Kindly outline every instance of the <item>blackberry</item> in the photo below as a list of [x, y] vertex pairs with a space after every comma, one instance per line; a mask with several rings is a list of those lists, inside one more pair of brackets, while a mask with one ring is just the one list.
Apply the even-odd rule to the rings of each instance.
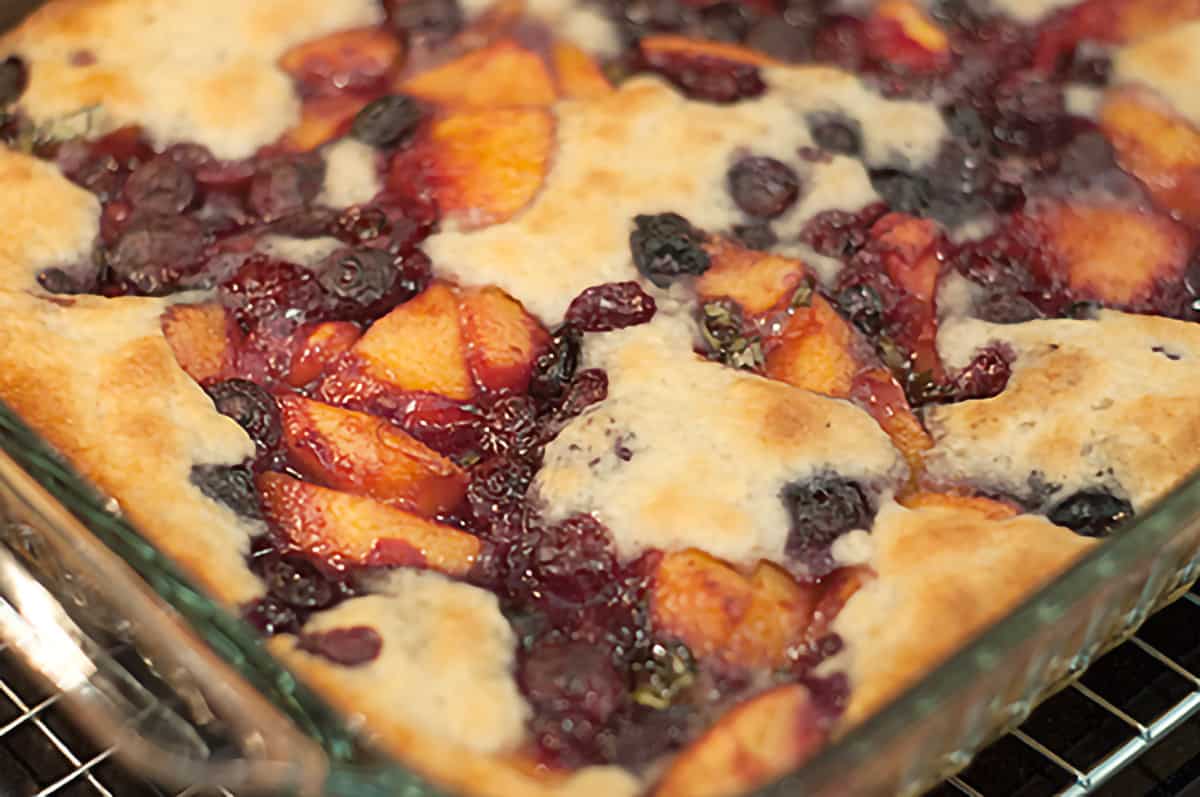
[[874, 513], [860, 486], [835, 474], [822, 474], [808, 480], [788, 485], [780, 494], [791, 519], [791, 527], [785, 548], [787, 555], [803, 562], [813, 576], [825, 575], [836, 567], [830, 551], [833, 542], [844, 533], [856, 529], [869, 529]]
[[634, 261], [639, 271], [658, 287], [665, 288], [675, 279], [682, 275], [701, 275], [711, 266], [708, 254], [702, 247], [704, 235], [680, 215], [673, 213], [662, 213], [653, 215], [639, 215], [634, 218], [635, 228], [630, 237], [630, 244]]
[[1115, 496], [1103, 489], [1093, 488], [1079, 491], [1060, 502], [1047, 513], [1049, 520], [1057, 525], [1069, 528], [1082, 536], [1093, 537], [1106, 537], [1119, 525], [1134, 516], [1134, 509], [1129, 501]]

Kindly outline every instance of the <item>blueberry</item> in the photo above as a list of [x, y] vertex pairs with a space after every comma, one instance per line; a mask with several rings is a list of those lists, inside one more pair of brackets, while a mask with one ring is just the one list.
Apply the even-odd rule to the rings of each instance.
[[778, 217], [794, 204], [800, 192], [800, 180], [793, 169], [780, 161], [767, 157], [746, 157], [734, 164], [727, 174], [728, 189], [735, 203], [742, 210], [751, 216], [768, 219]]
[[823, 575], [835, 568], [829, 549], [835, 540], [844, 533], [856, 529], [869, 529], [874, 513], [861, 488], [855, 483], [833, 474], [821, 474], [809, 480], [788, 485], [782, 492], [781, 497], [791, 519], [791, 527], [785, 549], [786, 554], [805, 563], [813, 575]]
[[808, 122], [813, 139], [820, 148], [826, 151], [857, 157], [862, 150], [861, 130], [857, 122], [841, 114], [817, 113], [809, 117]]
[[182, 216], [152, 216], [142, 218], [131, 223], [108, 254], [107, 261], [113, 276], [128, 289], [142, 295], [154, 296], [168, 293], [176, 287], [179, 277], [190, 269], [202, 255], [207, 237], [202, 227], [192, 219]]
[[281, 437], [281, 425], [278, 407], [270, 394], [253, 382], [241, 379], [232, 379], [214, 384], [206, 389], [218, 411], [236, 421], [254, 441], [260, 455], [271, 450], [278, 444]]
[[191, 470], [190, 481], [208, 497], [225, 505], [241, 516], [251, 518], [260, 518], [262, 514], [252, 472], [249, 468], [244, 466], [206, 465], [196, 465]]
[[180, 213], [190, 206], [196, 195], [196, 184], [192, 176], [184, 167], [167, 157], [159, 157], [150, 160], [138, 167], [130, 176], [124, 186], [125, 197], [136, 210], [159, 214]]
[[360, 307], [368, 307], [382, 299], [390, 290], [397, 276], [397, 270], [392, 256], [383, 251], [367, 249], [355, 250], [339, 249], [326, 258], [317, 268], [318, 281], [328, 294], [338, 299]]
[[28, 69], [24, 61], [16, 56], [10, 56], [0, 62], [0, 109], [18, 100], [23, 93], [28, 83]]
[[412, 134], [418, 126], [423, 116], [422, 110], [414, 98], [401, 94], [393, 94], [381, 97], [369, 103], [355, 116], [351, 128], [351, 135], [362, 142], [376, 148], [386, 148], [396, 146]]
[[1079, 491], [1060, 502], [1047, 513], [1049, 520], [1057, 525], [1069, 528], [1081, 535], [1089, 537], [1106, 537], [1119, 525], [1134, 516], [1134, 509], [1129, 501], [1117, 497], [1102, 489], [1093, 488]]
[[633, 258], [638, 270], [659, 288], [667, 288], [674, 279], [684, 274], [699, 275], [707, 271], [711, 264], [708, 254], [702, 247], [704, 235], [690, 224], [684, 217], [674, 213], [663, 213], [654, 215], [639, 215], [635, 217], [635, 230], [631, 233], [630, 242]]

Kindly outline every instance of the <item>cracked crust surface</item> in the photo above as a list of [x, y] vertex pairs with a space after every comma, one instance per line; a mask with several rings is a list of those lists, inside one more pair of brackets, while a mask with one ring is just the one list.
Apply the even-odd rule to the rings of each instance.
[[1125, 496], [1141, 511], [1200, 465], [1200, 325], [1165, 318], [1104, 311], [1094, 320], [1049, 320], [1003, 325], [965, 319], [945, 324], [939, 334], [939, 348], [948, 367], [965, 367], [980, 349], [997, 342], [1008, 346], [1016, 356], [1008, 384], [997, 397], [933, 407], [924, 416], [936, 445], [927, 455], [928, 477], [953, 484], [973, 483], [1006, 493], [1038, 505], [1048, 505], [1082, 488], [1103, 487]]

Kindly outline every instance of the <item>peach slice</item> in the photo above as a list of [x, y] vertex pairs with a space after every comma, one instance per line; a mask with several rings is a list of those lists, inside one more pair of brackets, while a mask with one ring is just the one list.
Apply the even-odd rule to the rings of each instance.
[[1190, 225], [1200, 225], [1200, 130], [1168, 109], [1162, 101], [1142, 89], [1130, 87], [1123, 87], [1107, 92], [1100, 114], [1100, 125], [1115, 148], [1119, 165], [1145, 183], [1158, 204]]
[[333, 362], [352, 347], [363, 334], [358, 326], [350, 322], [322, 322], [306, 331], [298, 332], [290, 368], [286, 380], [292, 387], [302, 387], [320, 378]]
[[540, 188], [547, 172], [554, 143], [554, 120], [549, 112], [535, 107], [485, 110], [471, 110], [452, 113], [435, 121], [429, 132], [430, 164], [428, 175], [442, 209], [464, 226], [476, 227], [507, 220], [528, 204]]
[[760, 562], [749, 579], [722, 561], [695, 549], [664, 554], [655, 572], [651, 603], [651, 610], [657, 626], [685, 643], [698, 656], [718, 659], [738, 667], [772, 667], [785, 663], [788, 647], [802, 641], [817, 600], [815, 589], [799, 584], [784, 571], [770, 563]]
[[801, 388], [826, 395], [842, 398], [849, 396], [855, 376], [866, 364], [859, 352], [859, 341], [852, 327], [821, 297], [813, 296], [808, 307], [796, 307], [780, 336], [778, 344], [771, 348], [766, 357], [765, 375]]
[[467, 575], [479, 555], [480, 541], [473, 535], [378, 502], [370, 498], [323, 487], [274, 472], [259, 475], [257, 481], [267, 519], [297, 547], [321, 558], [337, 556], [355, 563], [382, 566], [409, 566], [430, 568], [455, 576]]
[[423, 515], [431, 516], [456, 506], [465, 495], [467, 476], [463, 470], [387, 421], [375, 416], [336, 407], [295, 395], [278, 395], [276, 400], [281, 412], [283, 440], [291, 462], [301, 474], [329, 487], [365, 495], [399, 508], [412, 509]]
[[279, 61], [280, 67], [303, 86], [309, 94], [353, 92], [368, 92], [384, 88], [391, 82], [404, 57], [404, 48], [398, 37], [381, 28], [361, 28], [336, 32], [298, 45], [285, 52]]
[[944, 369], [936, 350], [937, 320], [935, 302], [936, 287], [942, 264], [938, 249], [943, 237], [934, 222], [899, 213], [888, 213], [872, 224], [868, 252], [882, 262], [884, 271], [902, 292], [898, 305], [890, 312], [895, 318], [894, 329], [912, 355], [912, 368], [917, 372], [928, 371], [935, 381], [944, 378]]
[[772, 780], [797, 767], [815, 753], [825, 742], [826, 734], [807, 688], [800, 684], [790, 684], [766, 691], [732, 709], [674, 760], [652, 793], [656, 797], [726, 797], [747, 792]]
[[874, 59], [903, 67], [915, 72], [934, 72], [949, 66], [951, 59], [949, 40], [945, 32], [919, 7], [909, 0], [881, 0], [867, 21], [865, 31], [867, 48]]
[[542, 58], [510, 39], [504, 39], [468, 53], [456, 59], [407, 79], [399, 87], [401, 91], [431, 102], [450, 107], [485, 109], [519, 106], [550, 106], [557, 98], [553, 81]]
[[362, 98], [351, 95], [335, 95], [324, 97], [315, 97], [304, 102], [301, 108], [301, 116], [299, 122], [284, 135], [279, 143], [282, 149], [289, 152], [302, 152], [312, 150], [338, 137], [348, 130], [354, 117], [366, 103]]
[[804, 637], [817, 603], [817, 592], [812, 586], [798, 584], [786, 571], [766, 561], [759, 563], [750, 577], [752, 600], [741, 621], [728, 639], [727, 659], [748, 667], [776, 668], [787, 663], [789, 648], [798, 644]]
[[232, 316], [220, 305], [214, 303], [193, 305], [180, 304], [169, 306], [162, 318], [163, 333], [182, 369], [201, 385], [232, 377], [236, 366], [237, 342], [241, 334]]
[[933, 440], [913, 411], [902, 389], [891, 372], [881, 366], [862, 371], [855, 376], [850, 395], [861, 406], [868, 411], [880, 426], [890, 437], [894, 446], [905, 456], [914, 480], [921, 472], [924, 452], [933, 447]]
[[710, 257], [710, 268], [696, 280], [696, 291], [703, 300], [729, 299], [737, 303], [748, 316], [766, 312], [792, 296], [805, 275], [806, 269], [801, 261], [744, 248], [727, 240], [714, 238], [705, 247]]
[[526, 312], [519, 302], [496, 287], [464, 290], [460, 306], [463, 332], [467, 345], [467, 362], [479, 388], [491, 392], [504, 391], [523, 392], [528, 385], [535, 360], [550, 344], [550, 335], [540, 323]]
[[569, 99], [594, 99], [612, 93], [614, 88], [594, 60], [581, 49], [567, 42], [559, 41], [554, 44], [551, 55], [561, 97]]
[[1056, 257], [1049, 258], [1049, 268], [1078, 295], [1123, 307], [1134, 307], [1150, 298], [1156, 286], [1178, 282], [1186, 266], [1190, 248], [1190, 239], [1186, 229], [1166, 218], [1116, 206], [1055, 204], [1047, 206], [1033, 216], [1048, 247]]
[[651, 609], [656, 625], [686, 643], [695, 655], [703, 657], [719, 656], [753, 601], [753, 588], [740, 573], [714, 557], [694, 549], [665, 554], [656, 569], [651, 600]]
[[766, 66], [779, 65], [780, 62], [758, 51], [737, 45], [722, 42], [702, 40], [674, 34], [665, 34], [643, 37], [638, 44], [643, 55], [651, 66], [657, 66], [678, 57], [691, 57], [725, 61], [752, 66]]
[[940, 267], [936, 251], [940, 235], [937, 224], [930, 220], [917, 218], [901, 213], [888, 213], [873, 224], [871, 230], [871, 249], [880, 255], [887, 273], [908, 295], [923, 303], [933, 302]]
[[344, 356], [322, 388], [323, 395], [339, 396], [359, 392], [358, 381], [363, 378], [401, 392], [426, 391], [459, 400], [471, 399], [474, 391], [466, 359], [466, 346], [460, 330], [458, 298], [455, 290], [445, 283], [434, 282], [423, 293], [394, 309], [372, 325]]

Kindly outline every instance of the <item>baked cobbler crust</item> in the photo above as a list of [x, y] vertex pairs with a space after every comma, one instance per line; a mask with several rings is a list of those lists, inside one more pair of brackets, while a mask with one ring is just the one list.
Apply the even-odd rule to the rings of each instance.
[[[947, 32], [957, 24], [900, 1], [864, 10], [862, 53], [819, 56], [840, 66], [640, 30], [635, 61], [598, 9], [550, 0], [490, 12], [471, 2], [55, 0], [0, 40], [29, 72], [11, 123], [45, 131], [82, 112], [84, 139], [111, 133], [161, 170], [137, 183], [111, 152], [88, 174], [88, 142], [13, 138], [0, 156], [0, 397], [109, 496], [148, 538], [210, 593], [272, 633], [266, 646], [379, 744], [440, 785], [479, 795], [679, 795], [716, 770], [747, 789], [799, 765], [824, 741], [863, 721], [1200, 466], [1200, 287], [1189, 212], [1157, 207], [1200, 166], [1194, 90], [1167, 69], [1200, 34], [1199, 21], [1161, 31], [1127, 8], [1094, 37], [1113, 46], [1113, 84], [1088, 120], [1040, 94], [1030, 66], [990, 87], [993, 108], [940, 107], [931, 83], [956, 72]], [[1058, 0], [996, 0], [1000, 20], [1055, 42], [1074, 11]], [[354, 466], [408, 458], [411, 477], [438, 483], [437, 500], [421, 504]], [[1172, 117], [1171, 148], [1137, 138], [1117, 102]], [[203, 261], [154, 271], [159, 233]], [[258, 493], [215, 497], [196, 480], [197, 468]], [[644, 70], [614, 86], [591, 58], [601, 53], [612, 70]], [[487, 84], [489, 63], [536, 71]], [[316, 405], [340, 435], [327, 435], [303, 409]], [[681, 708], [694, 714], [657, 732], [654, 722]], [[330, 653], [321, 641], [344, 632], [356, 643]], [[995, 149], [966, 151], [981, 124]], [[397, 519], [394, 538], [377, 532], [378, 518]], [[771, 717], [777, 699], [804, 716]], [[770, 739], [766, 750], [739, 749], [746, 738]], [[241, 511], [275, 489], [263, 512]], [[643, 721], [650, 735], [619, 736]]]

